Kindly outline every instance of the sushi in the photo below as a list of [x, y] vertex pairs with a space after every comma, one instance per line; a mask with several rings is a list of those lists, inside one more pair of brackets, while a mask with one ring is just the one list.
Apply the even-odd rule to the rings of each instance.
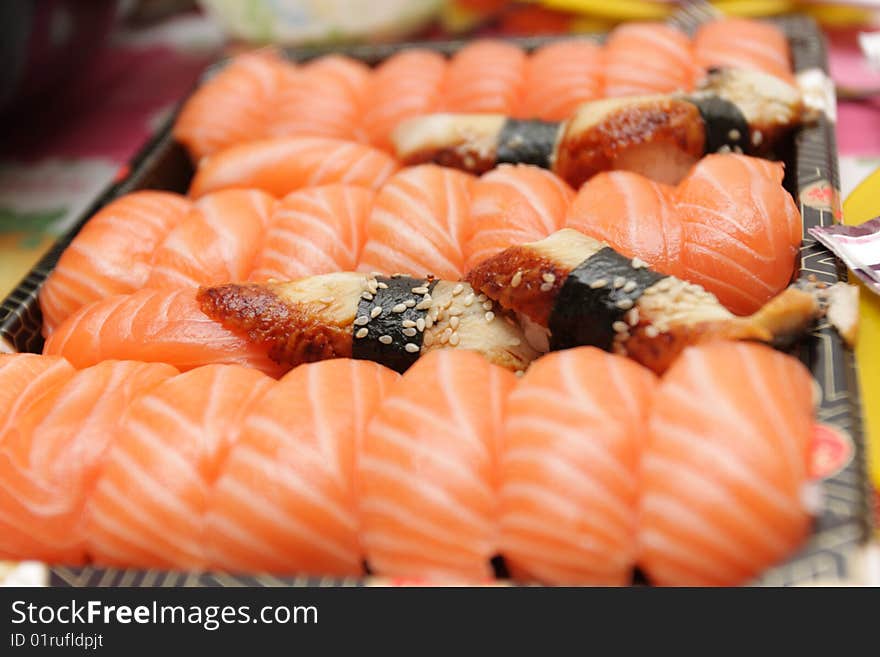
[[603, 97], [603, 51], [599, 45], [587, 39], [563, 39], [537, 48], [528, 59], [525, 72], [524, 95], [520, 109], [513, 115], [523, 118], [541, 119], [547, 121], [561, 121], [571, 115], [580, 105]]
[[[306, 188], [292, 193], [280, 200], [273, 214], [247, 279], [258, 282], [270, 279], [291, 280], [313, 275], [356, 269], [366, 236], [366, 223], [376, 195], [372, 190], [353, 185], [333, 184]], [[226, 280], [244, 280], [245, 276], [230, 276]]]
[[690, 90], [699, 71], [694, 62], [689, 38], [685, 33], [671, 26], [660, 23], [629, 22], [620, 25], [611, 31], [604, 47], [604, 97], [614, 97], [648, 95]]
[[479, 178], [472, 186], [469, 214], [469, 228], [463, 250], [465, 272], [484, 260], [508, 247], [541, 239], [563, 227], [566, 215], [574, 196], [573, 191], [566, 183], [547, 170], [528, 165], [500, 165]]
[[197, 198], [211, 192], [232, 188], [258, 189], [280, 198], [298, 189], [332, 183], [351, 184], [376, 189], [399, 167], [394, 159], [383, 152], [362, 144], [336, 139], [317, 137], [292, 137], [253, 141], [228, 148], [200, 161], [190, 187], [190, 196]]
[[257, 252], [262, 244], [264, 231], [275, 208], [276, 199], [262, 191], [233, 189], [213, 193], [200, 198], [187, 218], [171, 231], [153, 253], [150, 273], [145, 283], [146, 287], [161, 288], [190, 287], [246, 278], [250, 272]]
[[113, 430], [133, 398], [178, 373], [173, 367], [161, 364], [126, 361], [105, 361], [93, 367], [76, 372], [64, 382], [53, 387], [27, 408], [22, 408], [0, 438], [0, 559], [34, 559], [55, 563], [81, 564], [86, 560], [86, 547], [81, 527], [84, 507], [108, 449], [113, 443]]
[[791, 55], [785, 35], [777, 27], [765, 22], [732, 17], [715, 20], [701, 25], [697, 30], [692, 41], [693, 53], [697, 63], [706, 70], [724, 67], [742, 68], [759, 71], [789, 82], [793, 81]]
[[66, 249], [40, 289], [39, 300], [43, 318], [43, 332], [46, 337], [70, 315], [84, 305], [117, 294], [131, 293], [144, 286], [149, 276], [154, 252], [173, 230], [189, 215], [193, 204], [187, 199], [171, 192], [138, 191], [121, 197], [108, 204], [91, 218]]
[[83, 509], [82, 535], [92, 561], [97, 564], [127, 567], [203, 570], [209, 565], [204, 518], [213, 497], [214, 481], [233, 445], [237, 443], [241, 423], [252, 404], [270, 390], [276, 381], [255, 370], [237, 365], [210, 365], [168, 378], [133, 399], [108, 436], [110, 445]]
[[450, 60], [439, 99], [441, 111], [468, 113], [479, 113], [490, 112], [515, 115], [521, 104], [527, 56], [521, 48], [502, 41], [485, 39], [473, 41], [459, 50]]
[[468, 174], [433, 165], [406, 167], [391, 177], [378, 192], [365, 227], [367, 237], [359, 259], [358, 270], [403, 273], [415, 276], [429, 275], [452, 280], [460, 279], [464, 272], [464, 258], [462, 247], [469, 229], [470, 197], [474, 179]]
[[626, 171], [604, 172], [583, 185], [569, 209], [565, 225], [607, 243], [625, 256], [642, 258], [657, 270], [700, 285], [717, 296], [723, 305], [736, 314], [752, 314], [788, 285], [793, 274], [802, 234], [802, 222], [796, 203], [782, 185], [783, 169], [781, 164], [741, 155], [706, 155], [675, 189]]
[[398, 275], [390, 277], [348, 272], [338, 272], [294, 281], [258, 284], [229, 284], [199, 289], [198, 302], [205, 315], [251, 343], [255, 349], [263, 349], [273, 361], [289, 368], [306, 362], [342, 357], [375, 361], [399, 372], [405, 371], [424, 354], [443, 348], [478, 351], [490, 362], [515, 371], [524, 369], [537, 354], [526, 342], [518, 327], [501, 316], [496, 317], [494, 304], [464, 283]]
[[637, 557], [637, 521], [640, 487], [640, 462], [646, 427], [657, 382], [650, 372], [629, 360], [587, 346], [548, 354], [534, 363], [508, 396], [499, 469], [499, 550], [515, 579], [549, 584], [618, 586], [630, 584]]
[[804, 540], [810, 528], [808, 457], [814, 422], [812, 380], [802, 363], [762, 345], [721, 342], [687, 348], [661, 381], [653, 406], [642, 459], [639, 540], [639, 565], [652, 583], [663, 585], [704, 585], [727, 586], [747, 583], [766, 569], [792, 553]]
[[271, 360], [265, 350], [223, 327], [202, 312], [196, 299], [197, 288], [157, 289], [145, 288], [129, 295], [116, 295], [81, 308], [60, 326], [45, 343], [43, 354], [61, 356], [79, 369], [111, 359], [127, 359], [170, 364], [182, 371], [210, 364], [238, 364], [248, 366], [273, 376], [279, 376], [289, 369]]
[[517, 380], [511, 372], [496, 366], [470, 351], [435, 351], [419, 361], [386, 392], [366, 430], [358, 463], [358, 504], [361, 520], [361, 538], [371, 571], [381, 575], [424, 578], [441, 582], [478, 582], [492, 579], [490, 560], [498, 550], [497, 470], [506, 398]]
[[504, 308], [524, 317], [532, 344], [540, 351], [565, 349], [580, 346], [594, 346], [630, 357], [658, 373], [667, 369], [685, 346], [703, 341], [723, 338], [783, 343], [802, 335], [821, 313], [822, 307], [816, 295], [791, 287], [750, 317], [736, 317], [721, 305], [716, 297], [697, 285], [654, 271], [641, 258], [627, 258], [600, 242], [571, 229], [563, 229], [540, 241], [510, 248], [485, 261], [469, 272], [467, 280], [475, 290], [481, 292]]
[[230, 572], [269, 572], [279, 574], [329, 576], [363, 575], [364, 554], [360, 519], [358, 511], [357, 466], [363, 447], [368, 423], [399, 377], [393, 371], [371, 362], [339, 359], [299, 366], [260, 395], [239, 421], [237, 436], [214, 475], [213, 486], [204, 518], [206, 556], [212, 568]]
[[563, 122], [515, 119], [501, 114], [462, 115], [446, 113], [419, 117], [401, 123], [392, 135], [397, 156], [405, 164], [432, 162], [480, 174], [501, 163], [526, 163], [550, 169], [575, 188], [599, 172], [616, 168], [637, 172], [663, 183], [676, 184], [697, 160], [707, 153], [728, 152], [765, 155], [805, 117], [800, 90], [771, 76], [753, 71], [725, 69], [710, 74], [701, 87], [692, 93], [604, 99], [583, 104]]

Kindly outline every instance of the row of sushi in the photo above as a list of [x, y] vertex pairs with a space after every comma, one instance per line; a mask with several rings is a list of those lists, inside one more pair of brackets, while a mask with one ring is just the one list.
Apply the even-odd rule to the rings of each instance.
[[466, 45], [448, 61], [436, 52], [418, 48], [404, 49], [372, 70], [358, 60], [331, 54], [297, 67], [271, 51], [239, 55], [198, 90], [185, 104], [173, 132], [196, 161], [228, 146], [263, 138], [286, 136], [318, 136], [365, 142], [390, 151], [390, 133], [405, 119], [436, 112], [493, 113], [519, 118], [558, 121], [568, 117], [580, 104], [601, 98], [690, 91], [700, 84], [709, 69], [728, 68], [762, 72], [788, 85], [793, 81], [788, 43], [784, 35], [771, 24], [741, 19], [723, 19], [703, 25], [692, 39], [672, 26], [656, 23], [631, 23], [616, 28], [602, 47], [589, 40], [566, 40], [546, 45], [530, 55], [513, 44], [485, 39]]
[[102, 299], [147, 288], [166, 289], [245, 281], [290, 280], [339, 271], [378, 271], [459, 280], [485, 260], [513, 245], [539, 240], [566, 226], [607, 243], [626, 257], [639, 257], [657, 270], [703, 286], [736, 314], [752, 314], [788, 284], [802, 235], [797, 206], [781, 185], [782, 166], [768, 161], [733, 154], [706, 156], [676, 188], [623, 171], [604, 173], [585, 184], [577, 194], [549, 171], [526, 165], [503, 165], [479, 178], [433, 164], [405, 168], [385, 179], [377, 191], [343, 181], [300, 189], [279, 200], [258, 189], [231, 189], [208, 194], [195, 201], [172, 193], [141, 191], [119, 198], [95, 215], [75, 238], [39, 292], [46, 336], [50, 335], [78, 310]]
[[431, 352], [402, 375], [367, 360], [340, 359], [300, 366], [278, 381], [240, 365], [209, 365], [182, 374], [169, 365], [111, 360], [78, 371], [62, 358], [29, 354], [0, 355], [0, 559], [37, 559], [51, 563], [275, 574], [381, 575], [473, 584], [507, 572], [519, 581], [553, 584], [626, 585], [636, 566], [657, 585], [734, 585], [748, 582], [801, 547], [820, 501], [808, 474], [813, 423], [812, 378], [797, 360], [762, 345], [717, 341], [686, 349], [661, 379], [630, 360], [588, 346], [542, 356], [520, 379], [469, 350]]

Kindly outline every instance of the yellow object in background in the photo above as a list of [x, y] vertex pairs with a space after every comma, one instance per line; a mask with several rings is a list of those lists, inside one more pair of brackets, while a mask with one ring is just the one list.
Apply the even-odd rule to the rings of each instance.
[[[868, 450], [869, 469], [875, 490], [880, 490], [880, 297], [869, 291], [860, 283], [860, 324], [856, 353]], [[861, 183], [843, 203], [844, 222], [849, 225], [856, 225], [880, 215], [880, 170], [877, 170]]]

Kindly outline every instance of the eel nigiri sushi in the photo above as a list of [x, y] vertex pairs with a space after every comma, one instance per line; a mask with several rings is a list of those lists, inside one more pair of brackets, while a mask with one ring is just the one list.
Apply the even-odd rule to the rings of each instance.
[[485, 261], [469, 272], [467, 279], [472, 287], [525, 319], [533, 345], [543, 351], [590, 345], [631, 357], [657, 372], [664, 371], [685, 346], [712, 338], [742, 339], [769, 342], [784, 342], [802, 334], [821, 313], [821, 303], [813, 294], [791, 287], [749, 317], [737, 317], [724, 308], [715, 297], [701, 287], [655, 271], [639, 258], [626, 258], [605, 244], [571, 229], [563, 229], [541, 241], [510, 248]]
[[501, 163], [527, 163], [550, 169], [575, 188], [602, 170], [621, 169], [637, 172], [663, 183], [675, 184], [702, 155], [715, 152], [769, 153], [778, 140], [803, 120], [803, 105], [800, 90], [774, 77], [759, 72], [733, 69], [721, 69], [710, 74], [699, 89], [691, 93], [604, 99], [581, 105], [571, 117], [561, 123], [513, 119], [501, 114], [438, 114], [414, 118], [399, 125], [392, 136], [398, 158], [406, 164], [433, 162], [479, 174]]
[[291, 367], [303, 363], [339, 357], [372, 360], [402, 373], [423, 354], [442, 348], [479, 351], [491, 362], [512, 370], [522, 370], [538, 355], [527, 343], [517, 324], [501, 315], [492, 302], [465, 283], [431, 279], [417, 279], [402, 275], [388, 277], [365, 273], [339, 272], [287, 282], [242, 284], [229, 284], [199, 289], [198, 300], [203, 312], [236, 334], [244, 336], [257, 348], [265, 350], [275, 362]]
[[652, 583], [664, 585], [704, 585], [727, 586], [744, 584], [794, 551], [805, 538], [810, 526], [808, 459], [814, 420], [812, 380], [806, 368], [797, 360], [762, 345], [718, 342], [686, 349], [662, 380], [654, 401], [644, 451], [641, 479], [640, 530], [640, 566]]

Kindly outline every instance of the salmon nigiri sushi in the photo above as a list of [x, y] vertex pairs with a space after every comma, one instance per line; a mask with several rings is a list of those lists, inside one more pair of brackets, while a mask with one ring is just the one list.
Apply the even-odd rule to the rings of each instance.
[[761, 345], [718, 342], [687, 349], [663, 378], [655, 398], [643, 457], [639, 564], [651, 582], [663, 585], [705, 585], [726, 586], [744, 584], [794, 551], [805, 538], [811, 524], [805, 496], [808, 483], [807, 466], [814, 419], [812, 378], [800, 361]]
[[399, 375], [375, 363], [342, 359], [305, 365], [290, 372], [259, 399], [246, 413], [239, 433], [217, 473], [205, 522], [205, 538], [212, 568], [235, 572], [269, 572], [277, 574], [359, 575], [364, 572], [355, 486], [355, 469], [367, 423]]
[[506, 42], [486, 39], [471, 42], [456, 53], [451, 59], [441, 95], [441, 109], [452, 112], [490, 112], [506, 114], [514, 114], [521, 106], [524, 87], [527, 56], [521, 48]]
[[0, 559], [36, 559], [54, 563], [78, 564], [84, 562], [86, 554], [82, 522], [84, 506], [112, 440], [113, 430], [133, 398], [178, 373], [173, 367], [161, 364], [124, 361], [107, 361], [77, 372], [64, 383], [55, 387], [10, 424], [4, 436], [0, 437]]
[[255, 370], [235, 365], [210, 365], [167, 379], [133, 399], [112, 435], [112, 443], [84, 509], [83, 531], [91, 560], [97, 564], [129, 567], [204, 570], [208, 562], [205, 546], [205, 516], [215, 480], [228, 452], [236, 441], [239, 427], [251, 404], [270, 389], [275, 380]]
[[371, 144], [385, 150], [391, 150], [390, 135], [396, 126], [406, 119], [436, 111], [439, 107], [441, 87], [445, 78], [448, 64], [443, 56], [430, 50], [414, 48], [405, 50], [391, 56], [376, 68], [366, 103], [366, 110], [363, 118], [365, 130]]
[[255, 141], [226, 149], [200, 162], [190, 188], [190, 195], [197, 198], [213, 191], [230, 188], [253, 188], [262, 190], [278, 198], [303, 187], [334, 183], [345, 183], [376, 189], [399, 167], [393, 157], [366, 145], [342, 140], [317, 137], [295, 137]]
[[265, 230], [277, 201], [273, 197], [261, 191], [231, 189], [210, 194], [199, 199], [190, 215], [166, 237], [153, 254], [151, 271], [145, 286], [160, 288], [191, 287], [234, 280], [244, 280], [250, 272], [257, 253], [262, 244]]
[[269, 136], [287, 137], [294, 136], [327, 137], [357, 141], [363, 141], [363, 131], [360, 125], [365, 98], [371, 79], [370, 69], [364, 64], [354, 59], [339, 55], [327, 55], [291, 71], [286, 82], [277, 96], [277, 110], [267, 130]]
[[368, 220], [366, 230], [368, 237], [360, 259], [359, 270], [401, 273], [417, 276], [432, 275], [436, 277], [454, 280], [460, 278], [464, 272], [463, 242], [468, 230], [470, 196], [474, 180], [469, 174], [433, 165], [424, 165], [406, 169], [394, 175], [379, 191]]
[[480, 177], [474, 184], [470, 206], [470, 226], [464, 246], [465, 269], [469, 270], [487, 258], [494, 255], [508, 247], [541, 239], [561, 228], [574, 193], [565, 182], [547, 170], [528, 165], [502, 165]]
[[588, 346], [549, 354], [532, 365], [508, 398], [500, 462], [500, 545], [505, 561], [516, 578], [559, 585], [624, 585], [630, 582], [637, 555], [637, 514], [639, 490], [639, 461], [656, 381], [653, 374], [633, 362]]
[[264, 137], [280, 91], [294, 66], [272, 51], [263, 51], [255, 53], [245, 53], [236, 57], [222, 70], [202, 85], [184, 105], [175, 123], [173, 133], [175, 138], [186, 147], [195, 161], [232, 145]]
[[568, 39], [541, 46], [530, 56], [526, 66], [524, 87], [525, 91], [521, 107], [515, 114], [524, 118], [535, 118], [550, 121], [566, 120], [581, 104], [603, 97], [604, 62], [602, 50], [598, 44], [586, 39]]
[[88, 303], [114, 295], [131, 293], [144, 286], [149, 275], [152, 257], [155, 250], [173, 229], [184, 220], [193, 206], [188, 199], [173, 193], [150, 191], [138, 191], [118, 198], [103, 208], [91, 218], [62, 254], [57, 264], [40, 289], [39, 299], [44, 321], [43, 330], [47, 336], [72, 313]]
[[440, 351], [423, 358], [389, 389], [366, 432], [358, 465], [361, 537], [371, 571], [381, 575], [452, 581], [478, 582], [492, 577], [490, 560], [497, 551], [497, 459], [506, 398], [517, 380], [512, 373], [487, 363], [480, 355], [470, 352]]
[[[313, 275], [355, 269], [365, 240], [365, 226], [376, 194], [371, 190], [353, 185], [333, 184], [303, 189], [292, 193], [280, 201], [272, 216], [248, 279], [255, 281], [264, 281], [268, 279], [293, 280]], [[226, 280], [241, 280], [237, 277]]]
[[65, 358], [26, 353], [18, 354], [0, 354], [0, 449], [2, 449], [2, 436], [27, 409], [44, 395], [49, 394], [56, 387], [66, 382], [75, 374], [75, 370]]
[[696, 68], [693, 63], [690, 42], [686, 34], [673, 27], [659, 23], [626, 23], [614, 28], [605, 45], [605, 96], [610, 97], [664, 93], [689, 90], [693, 85]]
[[707, 155], [680, 184], [677, 191], [674, 211], [681, 226], [681, 277], [714, 293], [731, 312], [742, 315], [754, 312], [789, 284], [802, 238], [802, 220], [795, 202], [782, 185], [783, 164], [739, 155]]
[[789, 82], [793, 80], [788, 42], [785, 36], [777, 27], [765, 22], [732, 17], [720, 19], [703, 24], [695, 33], [693, 41], [693, 49], [697, 63], [703, 68], [725, 67], [757, 70], [777, 77]]
[[76, 368], [87, 367], [108, 359], [127, 359], [171, 364], [183, 371], [209, 364], [237, 364], [249, 366], [276, 377], [290, 368], [270, 360], [265, 347], [251, 343], [245, 338], [225, 329], [202, 312], [196, 300], [197, 290], [184, 288], [163, 290], [146, 288], [132, 294], [114, 296], [82, 308], [73, 315], [52, 334], [44, 346], [44, 354], [65, 356]]

